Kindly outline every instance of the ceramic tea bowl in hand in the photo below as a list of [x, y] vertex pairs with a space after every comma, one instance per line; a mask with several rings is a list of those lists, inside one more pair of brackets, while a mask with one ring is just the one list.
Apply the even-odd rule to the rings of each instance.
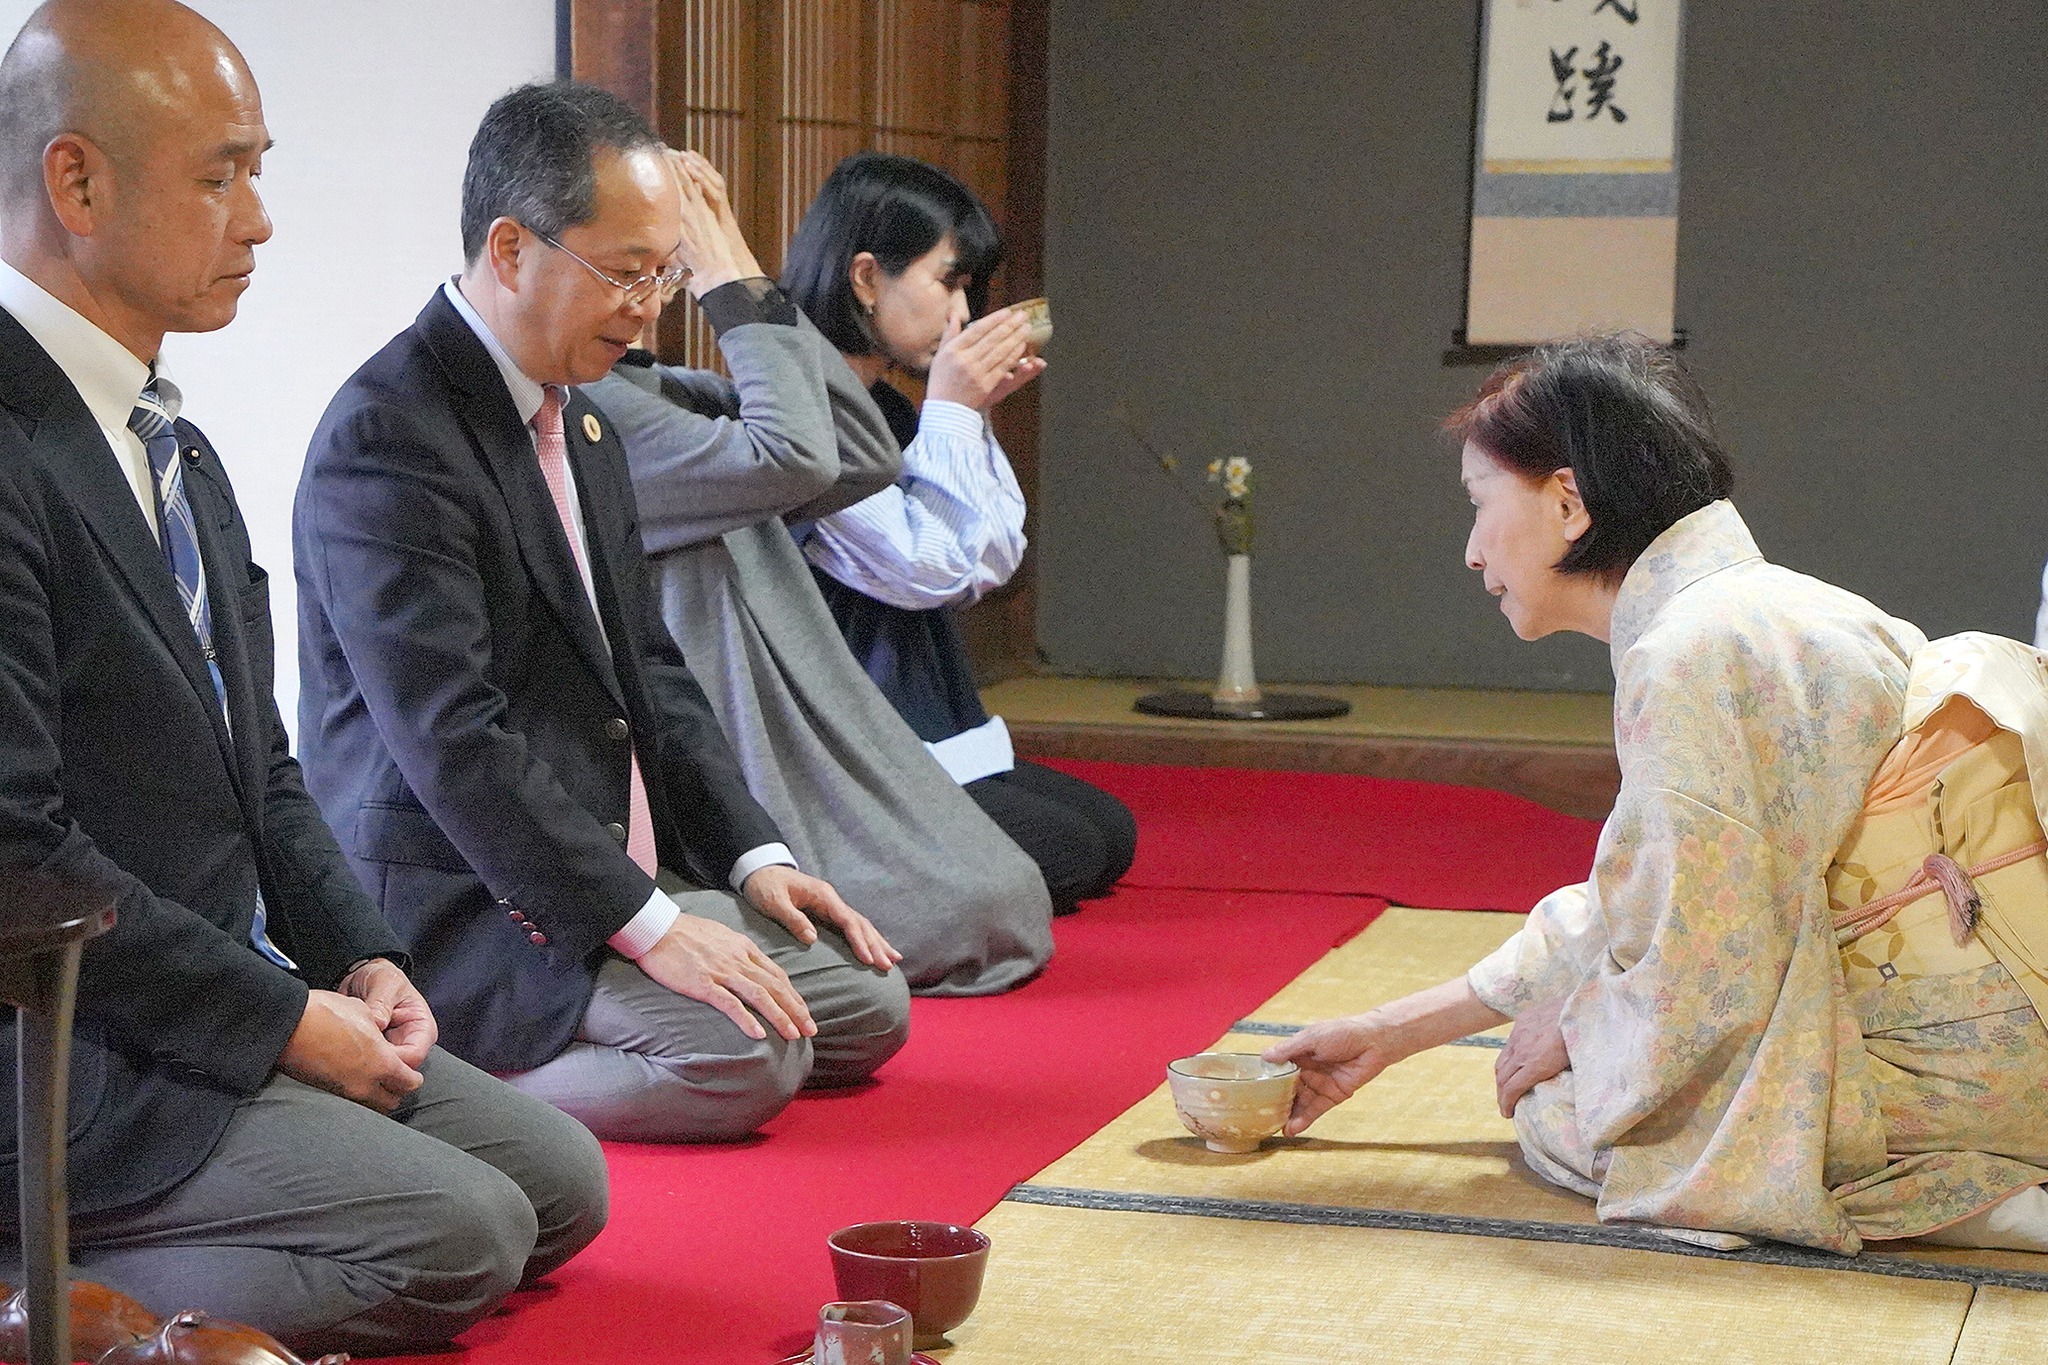
[[840, 1298], [847, 1300], [886, 1300], [910, 1312], [916, 1350], [944, 1345], [944, 1334], [965, 1321], [978, 1301], [990, 1243], [985, 1233], [943, 1222], [889, 1221], [853, 1225], [830, 1234], [828, 1244]]
[[1053, 329], [1049, 299], [1040, 297], [1020, 302], [1009, 306], [1025, 314], [1029, 328], [1027, 336], [1030, 347], [1035, 352], [1042, 349], [1051, 338]]
[[1215, 1152], [1244, 1153], [1256, 1150], [1263, 1140], [1281, 1129], [1290, 1111], [1299, 1073], [1293, 1062], [1267, 1062], [1256, 1054], [1204, 1053], [1168, 1063], [1168, 1080], [1175, 1106], [1184, 1125]]

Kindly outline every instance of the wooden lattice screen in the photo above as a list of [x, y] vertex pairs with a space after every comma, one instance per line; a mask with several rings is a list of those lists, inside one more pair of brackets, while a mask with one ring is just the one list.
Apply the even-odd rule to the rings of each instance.
[[[951, 169], [982, 196], [1003, 231], [1007, 258], [990, 296], [1001, 303], [1040, 292], [1049, 0], [563, 0], [572, 74], [610, 88], [646, 111], [671, 144], [698, 148], [726, 175], [751, 245], [768, 273], [778, 272], [784, 246], [832, 165], [853, 151], [871, 147], [919, 157]], [[964, 615], [962, 624], [984, 682], [1030, 669], [1036, 654], [1033, 556], [1014, 579]], [[1037, 484], [1038, 395], [1033, 384], [994, 413], [995, 427], [1030, 499]], [[710, 334], [693, 304], [685, 302], [663, 316], [659, 350], [668, 362], [715, 368], [719, 362]]]
[[[833, 164], [851, 152], [872, 147], [921, 158], [952, 170], [982, 196], [1000, 222], [1006, 216], [1011, 0], [578, 0], [574, 7], [572, 60], [577, 76], [605, 84], [641, 104], [672, 144], [700, 149], [726, 176], [751, 243], [768, 272], [778, 270], [783, 247]], [[661, 348], [666, 359], [694, 365], [716, 365], [715, 348], [693, 305], [664, 318]]]

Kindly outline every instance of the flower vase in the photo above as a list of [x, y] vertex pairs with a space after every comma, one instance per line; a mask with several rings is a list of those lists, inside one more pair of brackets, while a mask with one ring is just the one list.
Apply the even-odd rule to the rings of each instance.
[[1223, 646], [1217, 684], [1210, 697], [1218, 706], [1244, 706], [1256, 704], [1262, 699], [1255, 677], [1251, 637], [1250, 580], [1251, 557], [1249, 553], [1232, 553], [1227, 556], [1225, 619]]
[[[1210, 462], [1209, 478], [1223, 485], [1224, 497], [1214, 510], [1216, 532], [1227, 563], [1224, 641], [1217, 683], [1210, 693], [1176, 690], [1139, 696], [1133, 706], [1140, 713], [1167, 717], [1223, 721], [1302, 720], [1335, 717], [1349, 712], [1350, 703], [1340, 698], [1296, 693], [1263, 693], [1256, 682], [1253, 662], [1250, 597], [1250, 573], [1255, 524], [1249, 498], [1250, 460], [1240, 455]], [[1161, 460], [1170, 473], [1172, 462]]]

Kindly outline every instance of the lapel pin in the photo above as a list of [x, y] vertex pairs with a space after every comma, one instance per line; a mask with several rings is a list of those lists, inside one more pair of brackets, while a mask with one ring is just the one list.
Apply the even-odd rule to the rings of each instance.
[[585, 413], [582, 420], [583, 431], [588, 441], [595, 443], [602, 438], [602, 429], [598, 419], [595, 414]]

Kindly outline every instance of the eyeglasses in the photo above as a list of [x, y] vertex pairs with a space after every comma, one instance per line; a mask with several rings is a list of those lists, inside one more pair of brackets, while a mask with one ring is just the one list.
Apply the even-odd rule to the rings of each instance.
[[622, 281], [595, 266], [575, 252], [548, 235], [536, 232], [536, 236], [548, 245], [567, 255], [600, 280], [623, 293], [625, 305], [637, 307], [657, 295], [664, 306], [670, 302], [693, 272], [689, 266], [680, 264], [671, 265], [658, 273], [640, 276], [630, 281]]

